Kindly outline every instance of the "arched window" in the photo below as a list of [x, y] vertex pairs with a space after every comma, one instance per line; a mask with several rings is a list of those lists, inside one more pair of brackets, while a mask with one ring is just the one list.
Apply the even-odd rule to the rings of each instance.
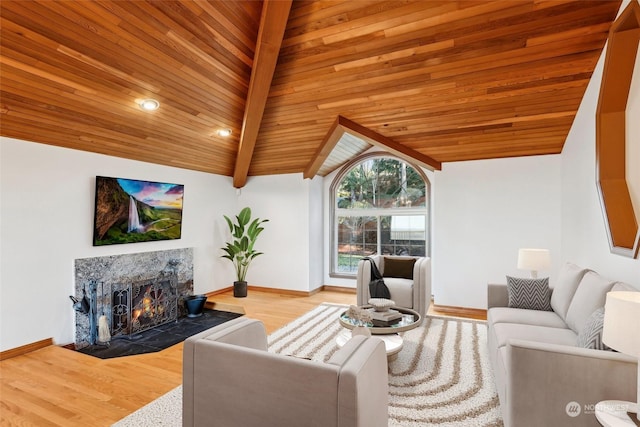
[[345, 166], [332, 183], [331, 190], [333, 199], [332, 238], [332, 255], [331, 272], [335, 275], [355, 275], [358, 262], [363, 256], [374, 254], [428, 256], [429, 218], [429, 181], [420, 169], [396, 158], [376, 153], [364, 156]]

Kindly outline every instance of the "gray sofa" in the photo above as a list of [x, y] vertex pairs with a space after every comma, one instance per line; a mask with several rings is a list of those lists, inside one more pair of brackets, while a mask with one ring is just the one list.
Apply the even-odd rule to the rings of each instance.
[[189, 338], [184, 342], [183, 359], [183, 426], [252, 427], [294, 427], [305, 426], [328, 427], [386, 427], [388, 422], [388, 386], [387, 359], [383, 341], [378, 338], [358, 336], [352, 338], [325, 363], [267, 352], [267, 336], [262, 322], [242, 317], [227, 322]]
[[637, 359], [616, 352], [578, 347], [578, 336], [586, 325], [592, 313], [605, 304], [606, 293], [610, 291], [638, 291], [629, 285], [609, 280], [590, 270], [568, 263], [563, 267], [553, 288], [550, 301], [553, 311], [532, 310], [508, 307], [508, 285], [488, 285], [488, 340], [489, 356], [501, 405], [505, 427], [574, 426], [599, 426], [593, 411], [593, 406], [603, 400], [617, 399], [631, 401], [636, 401]]

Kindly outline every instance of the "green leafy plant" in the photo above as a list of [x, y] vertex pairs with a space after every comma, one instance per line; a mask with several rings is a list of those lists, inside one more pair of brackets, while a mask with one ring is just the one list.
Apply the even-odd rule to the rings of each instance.
[[258, 252], [253, 248], [257, 238], [264, 229], [261, 225], [270, 220], [257, 218], [251, 220], [251, 212], [250, 208], [246, 207], [239, 212], [235, 217], [235, 222], [225, 215], [224, 216], [232, 236], [234, 240], [226, 243], [226, 247], [221, 248], [226, 252], [222, 257], [228, 259], [233, 263], [238, 281], [245, 281], [246, 275], [251, 262], [258, 256], [264, 253]]

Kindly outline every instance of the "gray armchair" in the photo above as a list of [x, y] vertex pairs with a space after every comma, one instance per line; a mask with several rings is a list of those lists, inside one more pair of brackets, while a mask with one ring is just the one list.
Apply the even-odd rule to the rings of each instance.
[[381, 339], [361, 336], [353, 337], [325, 363], [267, 352], [267, 336], [262, 322], [242, 317], [212, 328], [185, 340], [183, 355], [183, 426], [250, 427], [296, 427], [301, 426], [334, 427], [386, 427], [388, 423], [388, 386], [387, 359], [384, 344]]
[[[376, 255], [369, 257], [374, 260], [380, 272], [384, 277], [384, 281], [390, 291], [391, 299], [395, 301], [396, 306], [413, 309], [424, 317], [431, 301], [431, 281], [430, 258], [426, 257], [392, 256], [384, 256]], [[361, 260], [358, 265], [357, 278], [357, 305], [366, 305], [370, 298], [369, 289], [369, 284], [371, 280], [371, 269], [370, 262]], [[415, 258], [415, 263], [409, 272], [402, 264]], [[393, 277], [392, 270], [405, 277]], [[385, 260], [388, 265], [387, 272], [385, 274]]]

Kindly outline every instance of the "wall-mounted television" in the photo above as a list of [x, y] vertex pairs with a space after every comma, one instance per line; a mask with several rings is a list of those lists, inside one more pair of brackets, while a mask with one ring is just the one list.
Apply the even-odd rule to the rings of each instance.
[[181, 231], [184, 185], [158, 182], [97, 176], [95, 188], [95, 204], [93, 246], [177, 239], [181, 239]]

